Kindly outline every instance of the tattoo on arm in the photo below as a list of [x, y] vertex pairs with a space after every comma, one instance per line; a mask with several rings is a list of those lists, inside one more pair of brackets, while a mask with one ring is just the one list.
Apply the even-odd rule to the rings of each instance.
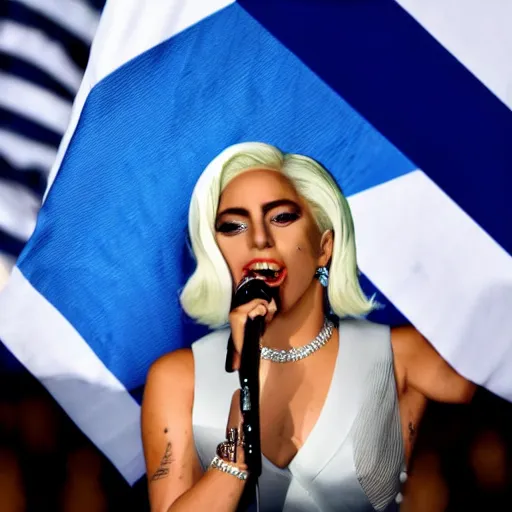
[[170, 466], [174, 459], [172, 458], [171, 443], [168, 441], [165, 451], [158, 468], [150, 479], [151, 482], [165, 478], [169, 473]]
[[411, 442], [413, 441], [416, 434], [416, 429], [413, 423], [411, 422], [410, 421], [408, 426], [409, 434], [409, 438]]

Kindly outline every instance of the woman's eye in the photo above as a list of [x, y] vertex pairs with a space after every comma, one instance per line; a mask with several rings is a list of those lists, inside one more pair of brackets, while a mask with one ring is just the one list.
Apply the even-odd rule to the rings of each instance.
[[272, 222], [279, 224], [287, 224], [292, 222], [298, 219], [300, 216], [298, 213], [294, 212], [284, 212], [286, 213], [281, 213], [276, 215], [272, 218]]
[[248, 226], [244, 223], [238, 222], [225, 222], [217, 226], [216, 230], [221, 233], [232, 235], [237, 234], [246, 230]]

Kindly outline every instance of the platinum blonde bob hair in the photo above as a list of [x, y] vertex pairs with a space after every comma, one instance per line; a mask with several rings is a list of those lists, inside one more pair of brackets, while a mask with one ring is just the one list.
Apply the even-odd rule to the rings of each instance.
[[195, 320], [212, 328], [220, 327], [227, 323], [234, 286], [229, 269], [217, 245], [215, 238], [215, 223], [220, 196], [225, 187], [236, 177], [242, 173], [258, 167], [270, 168], [285, 175], [295, 187], [297, 191], [306, 201], [321, 232], [332, 230], [334, 234], [334, 241], [327, 294], [331, 309], [339, 318], [348, 316], [357, 317], [364, 316], [376, 306], [373, 300], [366, 297], [359, 285], [353, 222], [348, 203], [332, 176], [316, 161], [306, 156], [281, 152], [278, 148], [264, 143], [248, 142], [229, 146], [209, 164], [199, 179], [193, 192], [189, 212], [189, 232], [192, 248], [197, 264], [196, 269], [185, 285], [180, 297], [181, 304], [185, 312]]

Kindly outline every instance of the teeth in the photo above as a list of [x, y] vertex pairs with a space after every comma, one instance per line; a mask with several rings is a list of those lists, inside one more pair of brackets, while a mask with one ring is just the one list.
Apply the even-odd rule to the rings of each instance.
[[249, 270], [256, 270], [254, 271], [263, 270], [271, 270], [277, 273], [280, 269], [279, 265], [275, 264], [276, 263], [262, 262], [258, 262], [256, 263], [255, 263], [249, 267]]

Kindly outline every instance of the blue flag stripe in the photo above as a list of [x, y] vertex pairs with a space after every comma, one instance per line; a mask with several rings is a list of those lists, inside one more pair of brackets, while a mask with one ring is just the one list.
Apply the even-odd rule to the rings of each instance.
[[512, 255], [512, 231], [503, 219], [512, 219], [512, 209], [508, 193], [512, 188], [512, 112], [482, 84], [393, 0], [368, 0], [364, 2], [296, 2], [292, 0], [276, 0], [270, 9], [263, 3], [253, 0], [238, 0], [241, 5], [378, 129], [446, 192]]

